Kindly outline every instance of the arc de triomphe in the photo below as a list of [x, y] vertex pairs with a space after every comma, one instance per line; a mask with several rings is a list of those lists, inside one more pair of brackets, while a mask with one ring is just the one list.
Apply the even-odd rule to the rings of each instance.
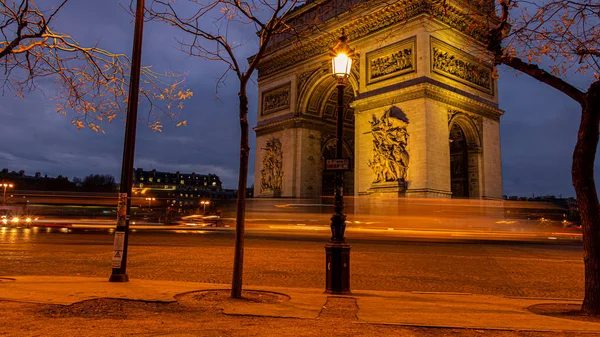
[[[347, 13], [331, 13], [311, 36], [300, 43], [292, 38], [277, 39], [259, 66], [259, 115], [256, 130], [255, 196], [311, 198], [333, 194], [333, 180], [329, 173], [322, 170], [321, 157], [333, 158], [335, 153], [335, 128], [337, 93], [328, 52], [344, 28], [350, 45], [358, 54], [345, 93], [345, 102], [350, 102], [345, 111], [345, 156], [352, 158], [353, 169], [345, 174], [345, 195], [438, 197], [502, 198], [502, 186], [499, 123], [502, 112], [498, 107], [497, 83], [491, 62], [483, 56], [480, 32], [468, 28], [479, 26], [470, 21], [476, 18], [467, 14], [468, 1], [450, 1], [446, 7], [435, 9], [430, 1], [404, 0], [391, 3], [372, 1]], [[315, 15], [318, 8], [309, 4], [294, 11], [290, 22], [305, 22]], [[354, 0], [333, 0], [342, 3], [349, 3]]]

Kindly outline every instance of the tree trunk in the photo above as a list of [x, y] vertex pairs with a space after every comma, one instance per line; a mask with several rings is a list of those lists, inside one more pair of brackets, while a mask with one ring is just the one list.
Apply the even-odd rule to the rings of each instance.
[[585, 291], [582, 311], [591, 315], [600, 315], [600, 214], [599, 203], [594, 178], [594, 166], [596, 151], [599, 139], [600, 113], [600, 80], [591, 85], [585, 96], [577, 142], [573, 155], [572, 178], [577, 198], [583, 234], [585, 281]]
[[245, 213], [247, 176], [248, 175], [249, 141], [248, 135], [249, 131], [247, 116], [248, 110], [248, 102], [245, 85], [241, 84], [239, 95], [239, 113], [241, 133], [240, 144], [240, 157], [237, 200], [236, 207], [236, 231], [235, 250], [233, 276], [231, 294], [231, 298], [241, 298], [242, 290], [244, 247]]

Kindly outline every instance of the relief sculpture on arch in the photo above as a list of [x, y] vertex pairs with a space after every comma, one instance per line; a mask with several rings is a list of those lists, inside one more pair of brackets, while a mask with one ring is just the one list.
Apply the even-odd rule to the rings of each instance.
[[283, 169], [282, 171], [283, 163], [283, 159], [282, 144], [278, 138], [273, 138], [268, 140], [265, 148], [263, 148], [265, 151], [263, 161], [263, 167], [261, 171], [260, 194], [272, 194], [273, 197], [277, 197], [281, 196]]
[[406, 181], [408, 173], [410, 157], [408, 151], [408, 147], [409, 135], [407, 131], [408, 122], [403, 112], [398, 107], [392, 107], [384, 112], [383, 116], [378, 119], [374, 114], [370, 122], [373, 139], [373, 158], [366, 163], [373, 170], [373, 184], [390, 183], [402, 184]]

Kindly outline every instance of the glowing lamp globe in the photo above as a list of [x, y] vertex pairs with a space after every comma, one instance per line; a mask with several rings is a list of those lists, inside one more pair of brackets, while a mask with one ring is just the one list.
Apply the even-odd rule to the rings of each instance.
[[352, 60], [347, 54], [343, 53], [338, 53], [332, 60], [332, 67], [334, 75], [340, 77], [345, 77], [349, 76], [351, 72]]

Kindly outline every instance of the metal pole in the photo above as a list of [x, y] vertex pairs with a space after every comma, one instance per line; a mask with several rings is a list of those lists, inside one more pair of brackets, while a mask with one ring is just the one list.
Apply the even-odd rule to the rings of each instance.
[[[346, 217], [343, 213], [344, 206], [343, 197], [343, 171], [336, 171], [335, 178], [334, 205], [334, 213], [331, 219], [331, 229], [332, 235], [331, 240], [325, 245], [326, 255], [326, 293], [341, 294], [347, 294], [351, 293], [350, 288], [350, 245], [346, 243], [344, 235], [346, 226], [345, 221]], [[343, 158], [343, 134], [344, 112], [344, 98], [345, 78], [337, 78], [338, 82], [337, 86], [338, 94], [337, 108], [336, 143], [336, 155], [337, 159]]]
[[112, 267], [112, 273], [109, 279], [110, 282], [126, 282], [129, 280], [126, 271], [128, 244], [131, 197], [136, 130], [137, 113], [140, 75], [143, 29], [143, 17], [145, 5], [143, 0], [137, 0], [135, 25], [131, 67], [129, 94], [123, 156], [120, 189], [118, 201], [118, 215], [113, 252]]
[[[332, 230], [332, 241], [337, 242], [345, 242], [344, 234], [345, 230], [345, 221], [346, 217], [343, 213], [344, 206], [343, 197], [343, 171], [336, 171], [335, 176], [334, 203], [334, 214], [332, 218], [331, 228]], [[337, 108], [336, 142], [336, 158], [341, 159], [343, 156], [343, 134], [344, 112], [344, 98], [345, 78], [338, 78], [337, 91], [338, 91]]]

